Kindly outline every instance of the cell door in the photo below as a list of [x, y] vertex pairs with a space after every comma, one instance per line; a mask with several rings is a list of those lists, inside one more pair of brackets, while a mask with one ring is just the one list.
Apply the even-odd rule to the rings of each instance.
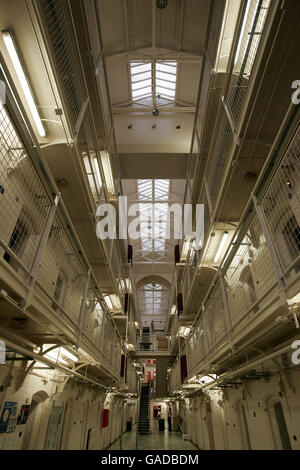
[[58, 450], [59, 448], [61, 434], [64, 414], [64, 406], [53, 406], [49, 419], [44, 449], [47, 450]]

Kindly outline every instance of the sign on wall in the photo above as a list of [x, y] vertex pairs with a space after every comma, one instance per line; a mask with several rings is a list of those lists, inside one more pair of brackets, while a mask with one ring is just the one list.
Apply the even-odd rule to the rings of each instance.
[[0, 419], [0, 433], [6, 433], [14, 432], [15, 428], [17, 424], [17, 402], [5, 402], [2, 411]]

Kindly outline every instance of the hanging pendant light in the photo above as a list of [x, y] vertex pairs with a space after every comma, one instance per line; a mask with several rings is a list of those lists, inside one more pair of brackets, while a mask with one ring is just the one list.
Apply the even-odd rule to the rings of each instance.
[[164, 9], [167, 5], [168, 1], [166, 0], [156, 0], [156, 4], [157, 8], [162, 9]]

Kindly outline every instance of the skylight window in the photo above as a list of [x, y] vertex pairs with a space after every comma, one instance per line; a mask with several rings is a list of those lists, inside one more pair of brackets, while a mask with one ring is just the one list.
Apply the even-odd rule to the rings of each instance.
[[154, 68], [152, 62], [131, 62], [130, 67], [132, 101], [139, 101], [151, 98], [153, 98], [153, 88], [152, 84], [155, 83], [155, 89], [156, 99], [171, 101], [175, 100], [177, 76], [177, 61], [160, 61], [155, 63]]
[[170, 180], [164, 179], [158, 179], [154, 180], [146, 179], [138, 180], [138, 199], [141, 201], [139, 205], [140, 219], [141, 243], [142, 251], [149, 253], [150, 252], [161, 252], [165, 250], [167, 231], [168, 204], [170, 187]]

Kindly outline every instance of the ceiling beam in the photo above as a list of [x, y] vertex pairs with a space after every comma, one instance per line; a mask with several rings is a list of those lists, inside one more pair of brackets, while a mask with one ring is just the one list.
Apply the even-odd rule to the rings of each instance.
[[[113, 107], [112, 109], [112, 113], [115, 114], [125, 114], [146, 113], [152, 113], [152, 107], [135, 108], [131, 107]], [[171, 112], [176, 113], [195, 113], [196, 108], [193, 106], [176, 106], [172, 107], [159, 107], [160, 114], [161, 113], [169, 113]]]
[[162, 54], [148, 54], [134, 53], [132, 52], [125, 55], [107, 56], [105, 59], [106, 63], [123, 62], [128, 63], [132, 61], [150, 62], [153, 61], [177, 61], [177, 63], [202, 63], [202, 56], [190, 56], [192, 57], [185, 56], [178, 52], [173, 54], [174, 53]]

